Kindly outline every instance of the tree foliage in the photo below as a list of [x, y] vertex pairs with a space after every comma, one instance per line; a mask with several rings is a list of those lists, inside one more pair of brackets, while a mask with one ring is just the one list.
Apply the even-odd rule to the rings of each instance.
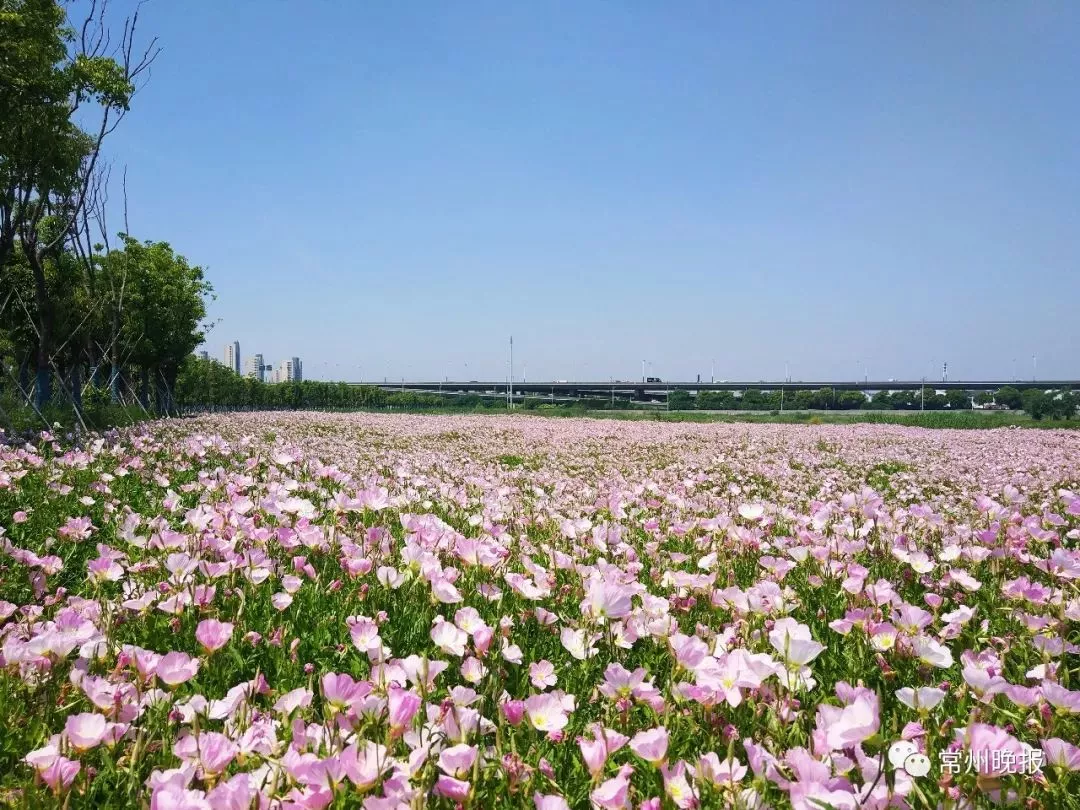
[[[140, 76], [156, 58], [155, 39], [140, 57], [133, 54], [138, 13], [124, 21], [120, 36], [112, 37], [105, 22], [106, 3], [90, 2], [87, 18], [75, 27], [58, 0], [0, 0], [0, 361], [3, 365], [0, 384], [24, 397], [33, 388], [33, 404], [38, 411], [54, 400], [54, 379], [64, 382], [60, 396], [80, 409], [86, 372], [95, 387], [106, 370], [113, 399], [125, 396], [123, 382], [130, 371], [139, 379], [142, 404], [167, 412], [181, 363], [204, 338], [205, 302], [211, 291], [201, 268], [191, 265], [166, 242], [141, 242], [122, 234], [118, 248], [111, 251], [105, 221], [105, 200], [108, 175], [99, 162], [102, 143], [128, 111]], [[152, 382], [156, 396], [153, 404], [147, 394]], [[104, 244], [93, 238], [95, 226]]]

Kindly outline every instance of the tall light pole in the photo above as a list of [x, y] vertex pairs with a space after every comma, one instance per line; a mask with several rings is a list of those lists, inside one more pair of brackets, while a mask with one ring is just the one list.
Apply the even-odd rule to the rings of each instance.
[[715, 359], [712, 360], [711, 369], [710, 382], [714, 384], [715, 382]]
[[646, 362], [643, 358], [642, 363], [642, 383], [646, 383]]
[[513, 407], [513, 339], [511, 334], [509, 342], [509, 382], [508, 391], [509, 393], [508, 406], [511, 410]]

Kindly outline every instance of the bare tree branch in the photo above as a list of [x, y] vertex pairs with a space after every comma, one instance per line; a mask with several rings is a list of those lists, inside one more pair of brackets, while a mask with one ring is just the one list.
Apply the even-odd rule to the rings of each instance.
[[123, 205], [124, 231], [125, 235], [131, 235], [128, 216], [128, 198], [126, 181], [127, 177], [127, 166], [125, 163], [122, 182], [123, 194]]

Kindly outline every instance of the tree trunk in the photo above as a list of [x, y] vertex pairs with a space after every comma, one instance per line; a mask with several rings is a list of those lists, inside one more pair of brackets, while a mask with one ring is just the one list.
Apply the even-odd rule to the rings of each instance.
[[92, 386], [96, 388], [99, 382], [101, 367], [103, 363], [103, 358], [100, 351], [96, 346], [88, 333], [84, 343], [84, 351], [90, 370], [89, 381]]
[[82, 410], [82, 395], [81, 366], [81, 362], [74, 362], [70, 375], [70, 381], [71, 397], [73, 405], [77, 411], [81, 414]]
[[29, 368], [30, 359], [28, 355], [23, 357], [20, 362], [18, 375], [20, 389], [21, 389], [20, 395], [29, 403], [29, 398], [28, 393], [30, 389]]
[[165, 387], [165, 399], [166, 413], [171, 416], [175, 416], [179, 415], [177, 410], [175, 394], [179, 368], [173, 364], [169, 364], [163, 370], [162, 376]]
[[31, 267], [34, 281], [35, 301], [38, 313], [37, 377], [35, 395], [36, 408], [41, 409], [51, 398], [51, 365], [49, 352], [51, 344], [53, 320], [44, 271], [43, 259], [36, 249], [32, 248], [25, 251], [27, 260]]
[[144, 366], [140, 370], [139, 400], [143, 408], [149, 410], [149, 405], [148, 397], [149, 393], [150, 370]]
[[120, 317], [120, 313], [119, 309], [114, 309], [112, 319], [111, 369], [110, 399], [113, 404], [117, 404], [120, 400], [120, 349], [119, 345]]
[[156, 368], [154, 376], [155, 402], [155, 411], [158, 416], [162, 416], [167, 414], [167, 396], [166, 385], [162, 375], [161, 368]]

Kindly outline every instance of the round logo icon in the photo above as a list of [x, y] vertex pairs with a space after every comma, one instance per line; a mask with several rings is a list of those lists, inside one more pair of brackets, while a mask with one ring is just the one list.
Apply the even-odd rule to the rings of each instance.
[[924, 754], [920, 752], [916, 752], [906, 758], [903, 765], [904, 770], [910, 775], [917, 778], [926, 776], [930, 772], [931, 764], [930, 759]]
[[890, 763], [894, 769], [899, 769], [904, 768], [907, 758], [918, 752], [918, 747], [912, 742], [905, 740], [900, 740], [891, 745], [888, 752], [888, 758]]

